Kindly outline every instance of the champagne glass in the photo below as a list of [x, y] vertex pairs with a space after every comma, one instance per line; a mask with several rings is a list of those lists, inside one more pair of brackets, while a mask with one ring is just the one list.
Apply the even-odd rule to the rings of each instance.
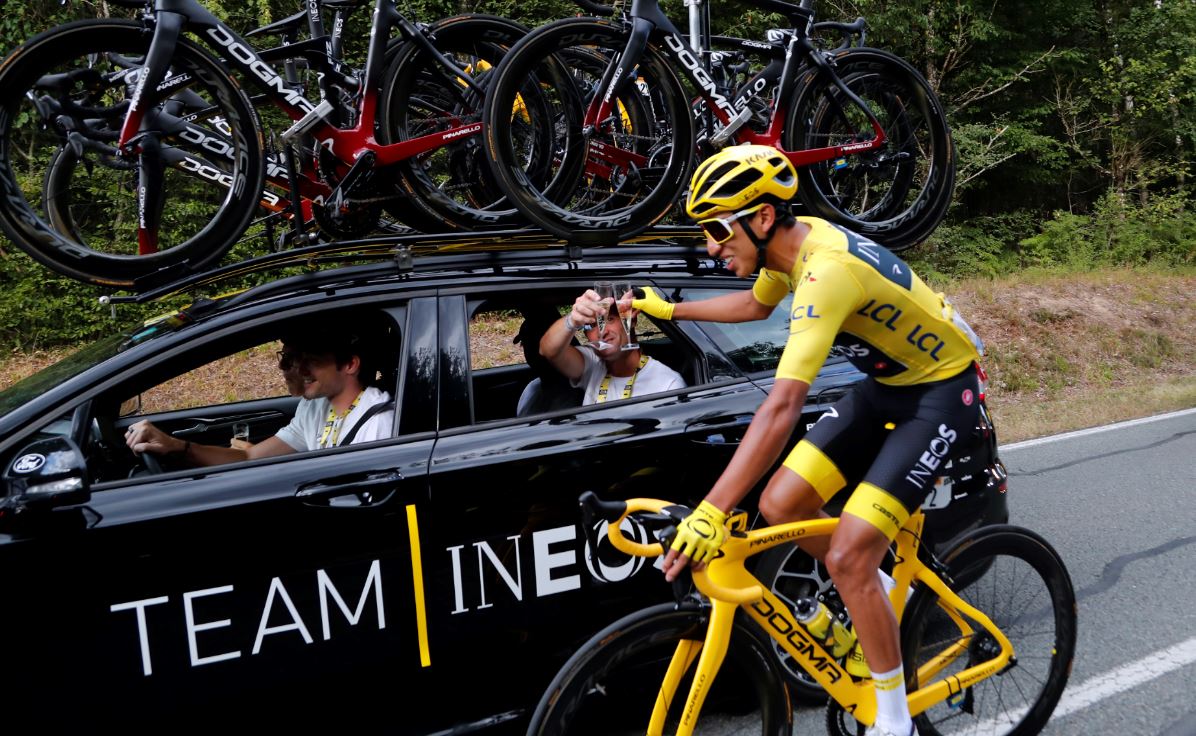
[[[627, 281], [614, 282], [616, 303], [619, 307], [619, 317], [623, 325], [625, 333], [625, 340], [620, 349], [627, 351], [639, 349], [639, 344], [633, 341], [632, 336], [634, 312], [630, 305], [630, 299], [634, 295], [632, 283]], [[624, 297], [629, 297], [624, 308], [621, 301]]]
[[240, 449], [246, 449], [251, 446], [249, 439], [249, 424], [242, 422], [233, 423], [233, 432], [232, 439], [230, 446]]
[[607, 318], [616, 298], [614, 284], [609, 281], [599, 281], [594, 283], [593, 288], [599, 298], [600, 309], [596, 321], [598, 333], [598, 338], [595, 346], [600, 350], [608, 349], [612, 345], [603, 340]]

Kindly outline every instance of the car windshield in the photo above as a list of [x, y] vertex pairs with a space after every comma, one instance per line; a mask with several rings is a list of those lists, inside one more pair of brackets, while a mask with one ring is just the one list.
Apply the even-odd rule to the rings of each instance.
[[172, 331], [184, 322], [177, 313], [142, 324], [136, 325], [130, 329], [101, 339], [73, 353], [67, 357], [20, 381], [0, 393], [0, 416], [4, 416], [54, 387], [67, 381], [95, 365], [154, 336]]

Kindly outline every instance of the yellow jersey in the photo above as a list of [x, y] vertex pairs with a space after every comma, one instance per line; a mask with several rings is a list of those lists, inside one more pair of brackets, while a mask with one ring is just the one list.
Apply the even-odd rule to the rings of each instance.
[[790, 274], [762, 269], [752, 290], [759, 303], [776, 307], [790, 291], [793, 295], [789, 337], [775, 376], [811, 383], [828, 355], [840, 355], [882, 384], [901, 386], [925, 383], [954, 377], [979, 358], [983, 345], [943, 294], [932, 291], [901, 259], [879, 244], [820, 218], [802, 217], [797, 220], [810, 227]]

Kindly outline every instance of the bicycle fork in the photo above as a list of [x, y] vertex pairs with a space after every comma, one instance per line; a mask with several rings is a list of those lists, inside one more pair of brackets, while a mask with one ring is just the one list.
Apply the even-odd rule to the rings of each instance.
[[681, 681], [692, 665], [696, 656], [698, 661], [676, 736], [692, 736], [702, 706], [727, 652], [735, 614], [739, 604], [718, 600], [712, 600], [713, 608], [704, 642], [696, 640], [682, 640], [678, 645], [658, 693], [647, 732], [648, 736], [661, 736], [666, 723], [666, 717], [674, 700]]
[[138, 246], [140, 255], [149, 255], [158, 252], [158, 241], [164, 197], [162, 191], [164, 184], [164, 175], [160, 141], [155, 133], [140, 133], [146, 112], [146, 90], [156, 91], [164, 81], [186, 18], [180, 13], [162, 11], [156, 15], [154, 34], [122, 127], [117, 145], [118, 155], [122, 155], [136, 148], [140, 148], [138, 188]]

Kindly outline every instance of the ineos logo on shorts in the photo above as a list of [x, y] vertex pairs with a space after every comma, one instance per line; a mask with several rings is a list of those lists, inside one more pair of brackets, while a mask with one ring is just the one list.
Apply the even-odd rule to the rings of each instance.
[[931, 438], [928, 445], [928, 449], [921, 454], [905, 478], [918, 489], [924, 488], [927, 482], [933, 477], [945, 458], [949, 455], [952, 444], [957, 438], [957, 432], [951, 429], [944, 424], [939, 424], [938, 435]]
[[967, 406], [972, 406], [974, 399], [974, 395], [972, 389], [965, 389], [962, 394], [961, 398], [964, 405]]
[[37, 453], [30, 453], [19, 458], [13, 463], [12, 470], [15, 473], [26, 474], [34, 472], [42, 467], [45, 463], [45, 456]]

